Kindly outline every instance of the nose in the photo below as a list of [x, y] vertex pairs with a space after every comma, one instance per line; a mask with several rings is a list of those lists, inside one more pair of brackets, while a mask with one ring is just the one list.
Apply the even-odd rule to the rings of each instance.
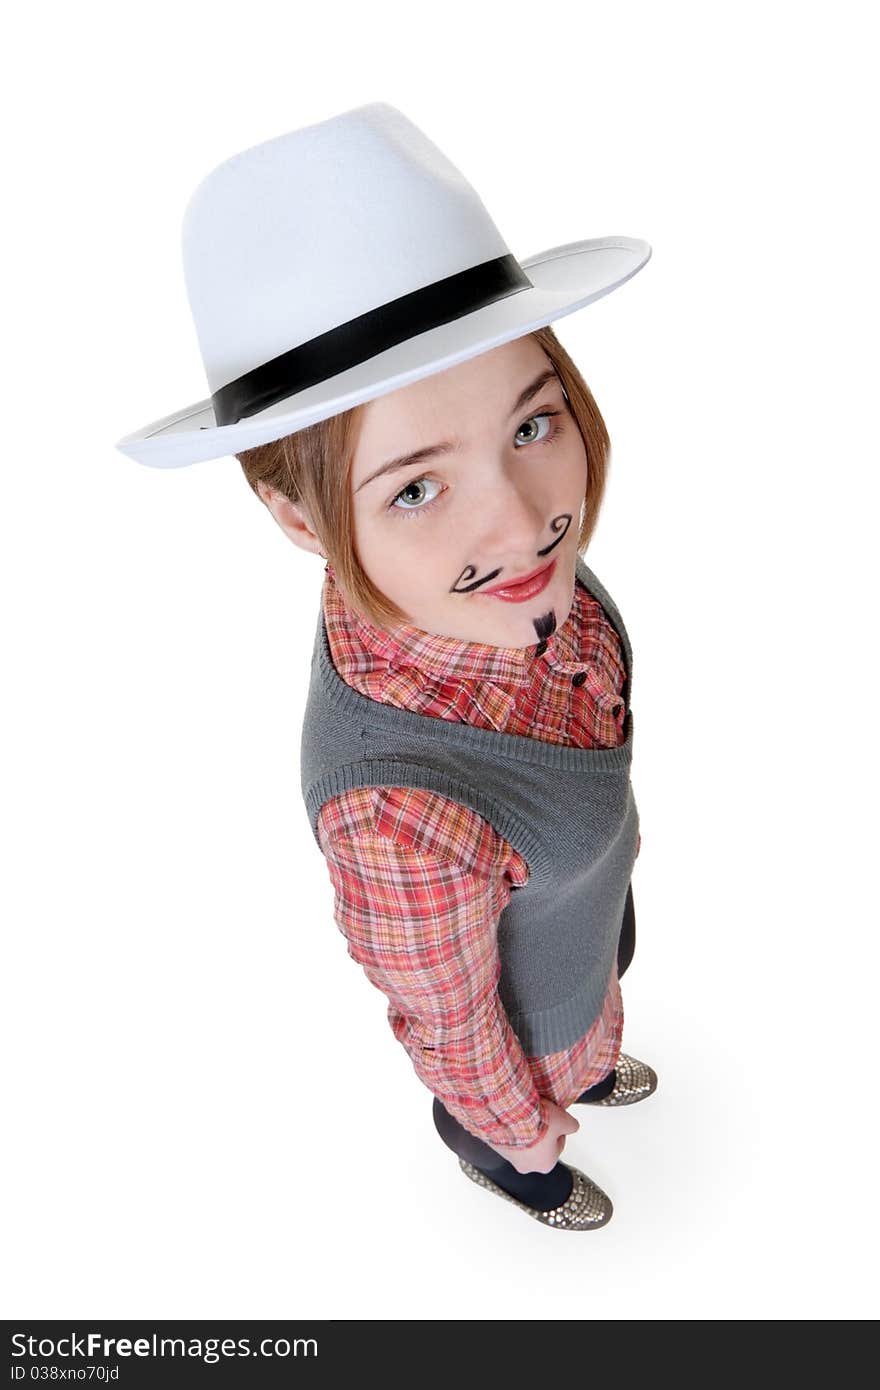
[[527, 570], [537, 564], [537, 551], [547, 540], [548, 517], [545, 513], [547, 507], [521, 480], [516, 483], [509, 477], [501, 477], [493, 488], [492, 493], [479, 508], [474, 535], [473, 553], [481, 557], [483, 568], [505, 566], [511, 573]]

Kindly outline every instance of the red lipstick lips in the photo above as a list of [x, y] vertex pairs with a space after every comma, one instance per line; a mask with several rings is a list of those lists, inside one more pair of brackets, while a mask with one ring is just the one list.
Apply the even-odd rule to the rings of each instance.
[[508, 602], [525, 602], [541, 592], [549, 582], [554, 572], [556, 563], [555, 558], [550, 564], [532, 572], [514, 581], [508, 581], [482, 591], [486, 594], [490, 594]]

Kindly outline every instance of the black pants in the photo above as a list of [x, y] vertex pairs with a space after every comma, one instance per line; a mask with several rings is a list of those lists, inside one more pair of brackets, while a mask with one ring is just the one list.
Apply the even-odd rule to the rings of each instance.
[[[561, 1162], [548, 1174], [534, 1173], [522, 1175], [493, 1149], [468, 1131], [455, 1119], [435, 1095], [433, 1103], [433, 1120], [442, 1140], [456, 1154], [488, 1174], [496, 1181], [501, 1178], [505, 1186], [515, 1187], [525, 1200], [532, 1200], [525, 1195], [524, 1178], [535, 1191], [542, 1189], [551, 1194], [559, 1191], [563, 1176]], [[635, 915], [631, 882], [627, 893], [617, 953], [618, 977], [622, 976], [632, 961], [635, 945]], [[613, 1088], [613, 1073], [582, 1093], [578, 1100], [589, 1098], [598, 1099]], [[555, 1200], [548, 1200], [547, 1206], [556, 1204]]]

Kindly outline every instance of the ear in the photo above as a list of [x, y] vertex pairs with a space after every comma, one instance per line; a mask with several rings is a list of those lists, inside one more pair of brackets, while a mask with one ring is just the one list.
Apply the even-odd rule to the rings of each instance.
[[260, 496], [278, 524], [291, 541], [301, 548], [327, 558], [322, 544], [312, 525], [308, 514], [302, 506], [294, 503], [281, 492], [260, 481], [256, 486]]

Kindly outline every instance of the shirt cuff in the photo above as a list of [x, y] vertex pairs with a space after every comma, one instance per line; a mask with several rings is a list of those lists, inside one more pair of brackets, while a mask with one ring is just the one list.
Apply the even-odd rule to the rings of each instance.
[[528, 1062], [496, 992], [465, 1037], [434, 1037], [425, 1026], [413, 1023], [389, 1006], [388, 1015], [394, 1034], [407, 1050], [419, 1079], [435, 1094], [450, 1114], [470, 1133], [487, 1144], [519, 1148], [529, 1148], [545, 1136], [549, 1128]]

